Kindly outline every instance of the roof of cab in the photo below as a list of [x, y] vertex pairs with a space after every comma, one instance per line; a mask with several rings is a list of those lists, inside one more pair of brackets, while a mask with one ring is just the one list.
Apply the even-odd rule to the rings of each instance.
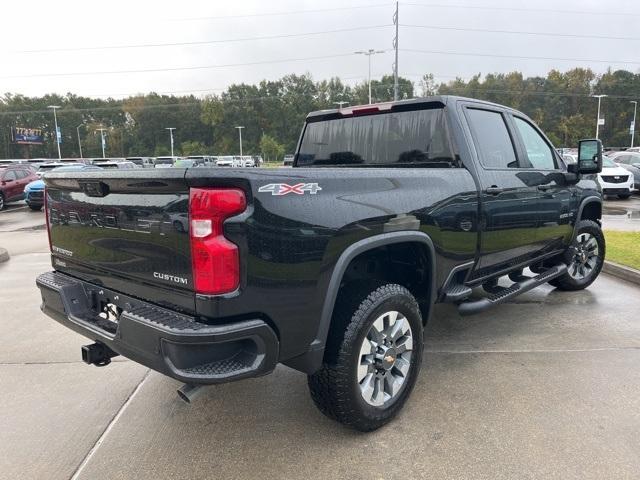
[[352, 116], [354, 111], [363, 111], [368, 112], [375, 109], [379, 111], [388, 111], [426, 104], [439, 104], [443, 106], [459, 101], [471, 102], [496, 107], [507, 110], [514, 111], [512, 108], [502, 105], [482, 100], [464, 97], [447, 95], [437, 95], [435, 96], [423, 97], [404, 100], [352, 106], [336, 109], [321, 110], [312, 112], [307, 115], [307, 119], [319, 120], [323, 118], [339, 118], [345, 116]]

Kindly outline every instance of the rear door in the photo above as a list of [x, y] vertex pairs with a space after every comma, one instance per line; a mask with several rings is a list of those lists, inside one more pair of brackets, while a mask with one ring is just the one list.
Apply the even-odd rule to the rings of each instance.
[[525, 261], [536, 254], [539, 249], [535, 240], [538, 222], [537, 203], [538, 192], [535, 185], [531, 185], [527, 173], [522, 171], [518, 154], [517, 141], [509, 127], [509, 120], [502, 108], [471, 104], [464, 108], [479, 163], [479, 172], [481, 208], [480, 254], [478, 268], [483, 270], [477, 275], [490, 274], [517, 260]]
[[563, 243], [568, 243], [573, 233], [573, 216], [577, 209], [577, 186], [569, 185], [564, 174], [564, 167], [555, 152], [553, 147], [536, 126], [523, 116], [513, 115], [511, 119], [521, 152], [521, 157], [523, 165], [522, 174], [527, 176], [527, 184], [537, 189], [538, 219], [539, 224], [536, 230], [536, 238], [539, 248], [546, 250], [552, 250], [561, 247]]

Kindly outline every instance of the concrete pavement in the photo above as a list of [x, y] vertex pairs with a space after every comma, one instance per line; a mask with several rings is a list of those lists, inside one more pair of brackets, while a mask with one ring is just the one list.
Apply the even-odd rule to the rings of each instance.
[[[308, 396], [305, 376], [281, 366], [270, 376], [209, 388], [188, 407], [175, 394], [178, 383], [121, 358], [104, 369], [81, 364], [79, 347], [87, 341], [40, 314], [35, 275], [50, 268], [45, 231], [31, 228], [31, 212], [25, 212], [24, 230], [0, 233], [0, 243], [12, 253], [11, 261], [0, 265], [1, 298], [0, 377], [4, 395], [0, 395], [0, 478], [92, 479], [199, 478], [323, 479], [504, 478], [555, 478], [564, 479], [639, 478], [640, 454], [640, 289], [603, 275], [585, 292], [565, 293], [545, 286], [480, 315], [461, 318], [451, 306], [439, 305], [426, 333], [425, 362], [415, 391], [398, 419], [375, 433], [363, 434], [348, 430], [320, 415]], [[3, 228], [4, 212], [0, 214], [0, 232]], [[24, 226], [18, 220], [11, 228]]]

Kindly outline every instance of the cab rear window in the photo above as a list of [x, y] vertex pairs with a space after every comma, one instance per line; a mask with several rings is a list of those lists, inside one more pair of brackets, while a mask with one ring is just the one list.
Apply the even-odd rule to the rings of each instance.
[[297, 158], [297, 166], [336, 166], [355, 167], [359, 166], [414, 167], [438, 167], [445, 168], [457, 166], [449, 138], [446, 119], [443, 108], [382, 113], [371, 115], [341, 118], [311, 122], [306, 125]]

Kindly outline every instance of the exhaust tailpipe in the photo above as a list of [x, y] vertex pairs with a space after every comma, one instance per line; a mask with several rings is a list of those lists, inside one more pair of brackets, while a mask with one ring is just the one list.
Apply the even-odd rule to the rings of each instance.
[[185, 384], [176, 391], [178, 395], [186, 404], [191, 404], [194, 399], [202, 392], [204, 385]]

